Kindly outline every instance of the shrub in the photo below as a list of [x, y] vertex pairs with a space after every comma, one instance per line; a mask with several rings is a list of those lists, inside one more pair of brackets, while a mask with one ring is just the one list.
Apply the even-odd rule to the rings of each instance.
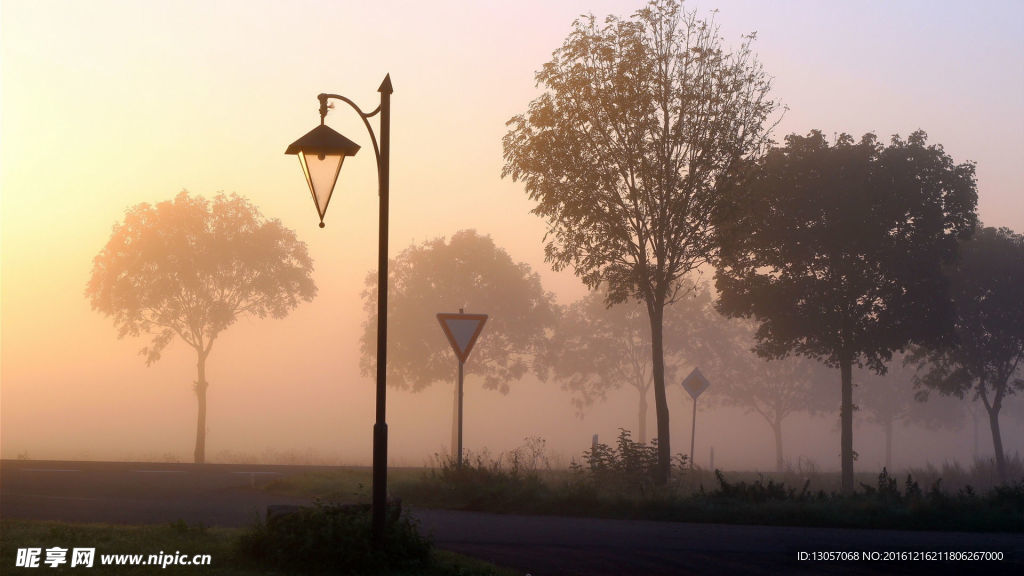
[[267, 518], [266, 522], [260, 522], [239, 539], [239, 553], [266, 566], [291, 572], [306, 573], [357, 574], [377, 573], [389, 569], [418, 569], [427, 566], [430, 556], [431, 542], [419, 534], [416, 523], [400, 511], [400, 506], [390, 508], [383, 544], [377, 548], [372, 543], [370, 506], [366, 505], [345, 505], [317, 502], [313, 506]]
[[765, 484], [762, 477], [749, 484], [742, 481], [736, 484], [732, 484], [726, 481], [724, 474], [719, 470], [715, 470], [715, 475], [720, 487], [710, 495], [714, 498], [725, 499], [741, 502], [758, 504], [770, 501], [783, 501], [802, 502], [808, 498], [810, 479], [806, 480], [801, 490], [798, 494], [793, 488], [786, 489], [784, 482], [776, 482], [770, 478]]
[[[574, 463], [572, 469], [580, 479], [590, 481], [593, 485], [620, 495], [634, 493], [647, 494], [654, 485], [657, 474], [658, 462], [657, 439], [652, 440], [650, 445], [632, 440], [630, 430], [621, 429], [614, 448], [599, 442], [583, 453], [584, 466]], [[689, 460], [685, 455], [677, 454], [675, 459], [678, 472], [685, 471]]]

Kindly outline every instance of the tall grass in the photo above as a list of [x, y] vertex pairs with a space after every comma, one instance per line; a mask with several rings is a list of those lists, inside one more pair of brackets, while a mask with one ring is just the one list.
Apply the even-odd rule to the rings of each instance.
[[[580, 462], [574, 462], [568, 471], [551, 470], [535, 448], [544, 444], [533, 440], [529, 459], [521, 449], [493, 457], [488, 453], [470, 454], [460, 467], [452, 459], [435, 455], [435, 464], [416, 478], [392, 485], [392, 491], [414, 505], [484, 511], [576, 515], [684, 521], [931, 530], [1024, 531], [1024, 473], [1017, 476], [1022, 480], [1000, 485], [995, 480], [994, 467], [981, 461], [969, 470], [954, 466], [896, 475], [884, 469], [879, 474], [859, 473], [856, 493], [840, 495], [838, 474], [821, 472], [812, 462], [801, 462], [797, 468], [773, 475], [689, 469], [685, 455], [676, 457], [669, 484], [660, 486], [654, 482], [658, 447], [634, 442], [627, 430], [621, 430], [614, 446], [599, 444], [584, 452]], [[950, 486], [939, 477], [949, 473], [954, 479]]]

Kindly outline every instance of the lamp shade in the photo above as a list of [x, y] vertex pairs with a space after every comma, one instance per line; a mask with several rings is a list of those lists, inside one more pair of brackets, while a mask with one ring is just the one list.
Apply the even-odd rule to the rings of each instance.
[[320, 218], [320, 227], [324, 227], [323, 220], [339, 173], [345, 157], [355, 155], [361, 147], [326, 125], [321, 124], [291, 144], [286, 150], [286, 154], [293, 154], [297, 155]]

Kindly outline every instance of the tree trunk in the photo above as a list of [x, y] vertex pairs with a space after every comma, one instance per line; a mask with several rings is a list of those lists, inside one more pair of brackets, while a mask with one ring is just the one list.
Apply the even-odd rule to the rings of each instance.
[[648, 303], [648, 308], [651, 330], [653, 383], [656, 409], [658, 449], [658, 469], [655, 481], [656, 485], [664, 485], [668, 483], [671, 467], [669, 415], [665, 385], [663, 342], [663, 318], [664, 302], [653, 301]]
[[775, 440], [776, 462], [776, 469], [778, 473], [784, 472], [783, 442], [782, 431], [782, 419], [776, 417], [772, 425]]
[[646, 388], [641, 388], [640, 393], [638, 413], [638, 436], [640, 444], [646, 444], [647, 440], [646, 432], [648, 404], [646, 398]]
[[840, 357], [841, 385], [841, 492], [847, 495], [854, 493], [854, 473], [853, 466], [854, 462], [853, 443], [853, 405], [852, 382], [852, 358], [845, 354]]
[[884, 428], [886, 443], [885, 468], [890, 472], [893, 470], [892, 465], [893, 431], [893, 418], [888, 418], [884, 424]]
[[[992, 437], [998, 475], [1000, 482], [1006, 483], [1007, 479], [1006, 467], [998, 418], [1002, 403], [1003, 395], [1003, 389], [998, 389], [995, 393], [995, 398], [990, 402], [986, 393], [986, 383], [983, 378], [978, 384], [980, 392], [980, 397], [989, 417], [989, 421]], [[1004, 380], [1004, 386], [1007, 384]]]
[[1007, 482], [1007, 477], [1006, 464], [1004, 454], [999, 423], [998, 419], [999, 413], [999, 407], [994, 406], [988, 410], [989, 420], [992, 436], [998, 476], [1001, 482]]
[[971, 416], [973, 428], [973, 456], [975, 463], [980, 459], [979, 444], [979, 432], [978, 415], [976, 411], [972, 410], [971, 412]]
[[197, 397], [198, 405], [196, 439], [194, 454], [194, 463], [201, 464], [205, 463], [206, 423], [206, 416], [207, 408], [206, 393], [208, 386], [208, 382], [206, 381], [205, 364], [207, 354], [199, 350], [197, 364], [197, 380], [194, 387]]

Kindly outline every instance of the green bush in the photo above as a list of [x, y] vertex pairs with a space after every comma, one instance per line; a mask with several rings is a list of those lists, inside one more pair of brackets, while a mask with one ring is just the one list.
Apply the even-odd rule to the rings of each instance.
[[[611, 447], [603, 443], [596, 443], [591, 449], [584, 452], [582, 457], [586, 465], [573, 464], [572, 469], [576, 474], [578, 480], [589, 481], [592, 486], [599, 486], [602, 490], [621, 495], [626, 494], [638, 494], [645, 495], [651, 493], [656, 481], [658, 468], [658, 450], [657, 439], [653, 439], [650, 445], [632, 440], [630, 431], [620, 427], [615, 447]], [[688, 459], [685, 455], [678, 454], [676, 457], [678, 473], [686, 470]]]
[[902, 481], [885, 469], [876, 476], [861, 474], [860, 489], [849, 495], [828, 490], [830, 479], [809, 462], [784, 477], [786, 481], [759, 474], [737, 473], [729, 481], [721, 471], [689, 470], [687, 457], [677, 454], [671, 482], [664, 486], [656, 486], [657, 445], [634, 442], [628, 430], [622, 428], [614, 446], [597, 443], [583, 453], [581, 463], [572, 463], [569, 473], [551, 471], [544, 453], [544, 440], [527, 438], [527, 445], [493, 459], [487, 452], [466, 457], [461, 467], [451, 459], [435, 456], [437, 466], [422, 475], [421, 481], [396, 487], [398, 492], [419, 506], [515, 513], [576, 515], [677, 521], [930, 530], [1024, 531], [1024, 481], [978, 492], [968, 484], [954, 491], [944, 488], [943, 480], [937, 477], [922, 479], [915, 470]]
[[716, 469], [715, 475], [720, 487], [710, 495], [712, 498], [733, 500], [741, 502], [758, 504], [771, 501], [779, 501], [802, 502], [808, 500], [808, 492], [810, 485], [810, 479], [806, 480], [801, 491], [797, 493], [793, 488], [786, 488], [784, 482], [776, 482], [769, 478], [766, 484], [761, 477], [751, 483], [741, 482], [734, 484], [727, 482], [723, 473]]
[[299, 573], [367, 574], [394, 569], [417, 569], [427, 567], [430, 558], [431, 542], [420, 534], [414, 521], [394, 508], [390, 510], [382, 546], [373, 546], [371, 535], [371, 513], [368, 505], [345, 505], [316, 502], [314, 506], [271, 517], [264, 522], [260, 522], [240, 538], [239, 549], [241, 555], [258, 562], [262, 565]]

